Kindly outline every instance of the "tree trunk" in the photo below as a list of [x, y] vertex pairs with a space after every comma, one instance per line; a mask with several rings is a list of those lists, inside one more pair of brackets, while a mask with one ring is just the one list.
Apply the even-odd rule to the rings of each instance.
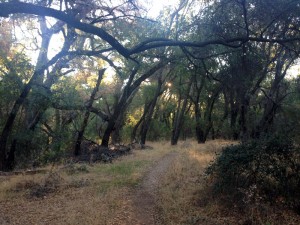
[[159, 76], [157, 83], [157, 88], [153, 99], [152, 99], [148, 108], [145, 108], [146, 115], [145, 118], [142, 123], [140, 132], [141, 144], [143, 146], [145, 145], [146, 141], [147, 134], [149, 129], [152, 118], [154, 111], [158, 98], [162, 93], [161, 90], [163, 83], [163, 82]]
[[124, 121], [125, 113], [121, 113], [115, 124], [115, 126], [111, 136], [111, 140], [112, 144], [117, 144], [121, 143], [121, 134], [120, 132], [122, 128], [124, 125]]
[[0, 137], [0, 155], [1, 159], [0, 160], [0, 170], [7, 170], [9, 169], [5, 167], [7, 156], [7, 145], [8, 139], [11, 134], [15, 119], [20, 108], [24, 102], [30, 91], [34, 81], [36, 77], [38, 77], [40, 73], [44, 72], [42, 71], [36, 71], [29, 82], [26, 84], [22, 92], [17, 100], [16, 100], [12, 109], [5, 124]]
[[133, 144], [136, 140], [137, 142], [136, 138], [136, 134], [139, 127], [142, 123], [145, 118], [146, 111], [144, 110], [142, 117], [140, 119], [134, 127], [131, 135], [131, 141]]
[[230, 126], [232, 134], [232, 138], [235, 140], [237, 140], [239, 136], [239, 133], [237, 127], [237, 121], [239, 110], [239, 103], [238, 101], [234, 99], [234, 95], [232, 90], [230, 90], [230, 96], [229, 94], [230, 100], [229, 98], [230, 106]]
[[195, 112], [195, 113], [199, 115], [196, 118], [197, 121], [196, 126], [196, 131], [198, 143], [205, 143], [209, 134], [209, 133], [213, 126], [212, 118], [212, 114], [214, 106], [215, 103], [222, 89], [222, 88], [221, 84], [220, 86], [216, 88], [213, 94], [210, 98], [207, 99], [207, 101], [206, 105], [207, 105], [204, 115], [202, 125], [200, 122], [200, 118], [201, 114], [200, 113], [200, 109], [198, 105], [197, 106]]
[[[192, 79], [190, 79], [185, 95], [183, 101], [182, 107], [180, 109], [180, 102], [178, 102], [178, 108], [177, 110], [173, 128], [172, 133], [171, 141], [171, 145], [177, 145], [178, 140], [180, 135], [180, 130], [181, 132], [184, 121], [184, 117], [185, 113], [188, 103], [189, 94], [192, 86]], [[181, 101], [180, 98], [179, 101]]]
[[196, 126], [195, 130], [196, 128], [196, 133], [197, 141], [200, 145], [200, 143], [205, 143], [206, 139], [205, 138], [204, 132], [202, 128], [203, 125], [201, 123], [201, 112], [199, 104], [199, 98], [197, 102], [196, 100], [194, 103], [195, 109], [195, 114]]
[[[43, 75], [45, 70], [49, 65], [46, 64], [47, 60], [47, 51], [49, 44], [50, 39], [52, 35], [57, 31], [55, 30], [51, 30], [52, 32], [48, 32], [49, 30], [45, 26], [45, 18], [41, 18], [40, 23], [41, 21], [41, 28], [43, 33], [44, 33], [41, 47], [37, 61], [36, 68], [30, 80], [24, 87], [20, 95], [15, 102], [12, 109], [9, 114], [6, 122], [2, 131], [0, 138], [0, 170], [8, 170], [12, 168], [6, 168], [6, 163], [7, 157], [10, 157], [10, 160], [15, 159], [12, 156], [13, 153], [11, 153], [7, 150], [8, 146], [8, 141], [10, 134], [11, 136], [13, 126], [17, 115], [19, 111], [25, 100], [29, 94], [34, 84], [38, 83], [43, 79]], [[50, 64], [54, 64], [59, 58], [55, 58]], [[18, 144], [13, 142], [17, 139], [13, 139], [12, 144], [14, 147]], [[14, 163], [8, 163], [12, 165]]]
[[[127, 101], [130, 96], [127, 95], [132, 93], [129, 87], [128, 86], [124, 88], [124, 91], [114, 110], [109, 120], [106, 128], [102, 137], [102, 139], [101, 146], [108, 147], [111, 134], [116, 128], [116, 123], [120, 116], [125, 112], [126, 104]], [[126, 92], [128, 93], [125, 93]]]
[[276, 113], [280, 105], [280, 102], [284, 99], [286, 95], [285, 93], [281, 93], [281, 84], [283, 80], [286, 75], [287, 71], [294, 60], [294, 58], [289, 58], [290, 56], [286, 53], [282, 52], [283, 54], [278, 58], [276, 62], [275, 73], [275, 77], [273, 81], [270, 89], [267, 94], [264, 90], [263, 92], [265, 96], [266, 100], [266, 101], [263, 114], [260, 120], [252, 133], [252, 137], [256, 138], [260, 137], [262, 133], [266, 133], [273, 123]]
[[97, 91], [98, 92], [101, 81], [104, 73], [106, 69], [103, 69], [98, 72], [98, 77], [97, 82], [95, 88], [94, 88], [86, 106], [86, 111], [84, 117], [83, 122], [79, 131], [78, 132], [75, 148], [74, 153], [75, 157], [76, 156], [80, 155], [81, 146], [81, 142], [82, 142], [86, 126], [87, 126], [90, 113]]
[[129, 102], [132, 98], [134, 94], [137, 90], [140, 85], [144, 80], [148, 78], [160, 69], [165, 65], [168, 63], [164, 61], [161, 61], [154, 66], [134, 81], [133, 81], [138, 70], [136, 68], [134, 69], [129, 77], [128, 81], [116, 106], [113, 113], [108, 122], [107, 128], [106, 129], [102, 138], [101, 146], [108, 147], [109, 141], [111, 134], [116, 128], [116, 123], [121, 114], [124, 113]]
[[115, 121], [120, 113], [119, 110], [118, 112], [114, 112], [113, 116], [110, 119], [108, 123], [107, 128], [106, 128], [102, 138], [101, 146], [108, 147], [109, 143], [110, 136], [114, 129], [115, 125]]
[[199, 144], [204, 143], [205, 143], [206, 139], [204, 132], [201, 126], [197, 124], [196, 127], [196, 133], [197, 141]]

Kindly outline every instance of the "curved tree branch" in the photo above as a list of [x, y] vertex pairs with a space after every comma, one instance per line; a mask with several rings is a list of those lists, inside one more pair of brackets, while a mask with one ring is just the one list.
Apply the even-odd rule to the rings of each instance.
[[268, 38], [253, 36], [242, 36], [234, 38], [226, 38], [204, 41], [196, 42], [180, 41], [176, 41], [169, 39], [150, 39], [140, 43], [131, 49], [125, 48], [118, 40], [108, 33], [103, 29], [99, 27], [94, 26], [90, 24], [84, 23], [77, 19], [73, 16], [61, 11], [50, 8], [39, 6], [33, 4], [14, 1], [15, 2], [0, 3], [0, 17], [7, 17], [11, 14], [23, 13], [28, 14], [46, 16], [52, 17], [60, 20], [75, 28], [88, 33], [93, 34], [99, 37], [103, 40], [110, 44], [116, 51], [126, 58], [130, 58], [131, 55], [140, 53], [151, 49], [168, 46], [191, 47], [200, 48], [211, 45], [221, 45], [234, 48], [238, 48], [244, 43], [251, 41], [252, 42], [260, 42], [277, 43], [282, 45], [286, 43], [295, 42], [300, 41], [300, 37], [284, 38]]
[[68, 24], [73, 27], [85, 32], [93, 34], [98, 36], [109, 44], [122, 55], [126, 58], [130, 57], [129, 56], [129, 51], [118, 42], [114, 37], [109, 34], [103, 29], [89, 24], [83, 23], [78, 20], [72, 16], [69, 15], [61, 11], [50, 8], [39, 6], [33, 4], [20, 2], [16, 2], [2, 3], [0, 5], [0, 17], [7, 17], [11, 14], [23, 13], [43, 16], [47, 16], [55, 18], [60, 20]]

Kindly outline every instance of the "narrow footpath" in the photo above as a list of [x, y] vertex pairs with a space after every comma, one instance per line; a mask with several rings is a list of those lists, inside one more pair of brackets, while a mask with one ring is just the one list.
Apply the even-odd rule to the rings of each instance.
[[164, 173], [168, 170], [171, 164], [179, 154], [175, 152], [171, 152], [161, 158], [148, 172], [141, 183], [130, 195], [124, 196], [124, 203], [122, 209], [122, 213], [118, 217], [112, 224], [115, 225], [151, 225], [160, 224], [159, 219], [159, 213], [156, 206], [156, 194], [160, 185], [160, 182], [163, 177]]

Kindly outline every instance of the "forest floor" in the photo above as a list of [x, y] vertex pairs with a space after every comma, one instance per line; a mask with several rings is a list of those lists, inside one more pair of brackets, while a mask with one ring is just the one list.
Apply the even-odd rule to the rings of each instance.
[[[149, 143], [154, 149], [140, 150], [133, 150], [131, 154], [122, 157], [116, 160], [111, 164], [76, 164], [56, 165], [46, 168], [46, 173], [12, 175], [0, 176], [0, 225], [6, 225], [103, 225], [149, 225], [160, 224], [164, 225], [195, 224], [207, 225], [230, 224], [251, 224], [251, 216], [255, 216], [255, 210], [250, 214], [241, 214], [235, 209], [227, 209], [211, 196], [209, 182], [205, 176], [204, 170], [225, 145], [232, 143], [218, 140], [199, 145], [193, 141], [180, 142], [177, 146], [171, 146], [167, 142]], [[300, 224], [297, 216], [293, 214], [281, 213], [287, 224]], [[265, 221], [259, 224], [276, 224], [271, 222], [276, 220], [273, 215], [270, 211], [270, 221]]]

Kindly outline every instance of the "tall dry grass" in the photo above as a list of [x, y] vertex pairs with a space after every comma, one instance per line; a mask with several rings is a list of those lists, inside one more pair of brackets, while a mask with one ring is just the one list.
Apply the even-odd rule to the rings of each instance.
[[62, 225], [66, 224], [75, 225], [75, 224], [86, 225], [122, 224], [122, 218], [133, 216], [134, 212], [130, 208], [130, 195], [134, 194], [133, 191], [140, 182], [142, 178], [155, 162], [173, 149], [169, 147], [169, 143], [165, 142], [159, 143], [148, 143], [154, 148], [150, 150], [135, 150], [133, 153], [118, 159], [113, 164], [81, 164], [63, 165], [46, 168], [48, 172], [44, 174], [24, 175], [0, 176], [0, 225], [30, 225], [34, 224], [39, 225]]
[[244, 225], [296, 225], [300, 224], [300, 216], [291, 210], [280, 208], [266, 204], [255, 204], [249, 205], [246, 211], [239, 207], [238, 203], [227, 201], [235, 201], [228, 196], [218, 195], [218, 199], [214, 195], [212, 180], [204, 174], [205, 169], [216, 156], [216, 153], [220, 153], [223, 147], [227, 145], [234, 144], [233, 142], [223, 141], [210, 141], [203, 145], [200, 145], [194, 142], [184, 143], [179, 144], [178, 152], [179, 156], [173, 163], [165, 175], [158, 193], [158, 209], [161, 213], [160, 218], [161, 224], [168, 225], [223, 225], [227, 224]]
[[178, 147], [179, 156], [177, 158], [173, 163], [165, 175], [158, 193], [159, 200], [158, 209], [161, 213], [160, 219], [162, 224], [168, 225], [189, 224], [213, 224], [211, 225], [223, 224], [224, 220], [223, 218], [216, 219], [216, 204], [203, 192], [207, 192], [207, 184], [204, 172], [209, 163], [216, 157], [216, 153], [220, 152], [223, 146], [231, 144], [231, 142], [221, 140], [217, 141], [209, 141], [205, 144], [199, 144], [194, 141], [184, 142], [180, 143]]
[[[144, 150], [136, 150], [131, 154], [120, 158], [112, 164], [73, 164], [46, 168], [47, 174], [0, 176], [0, 225], [73, 225], [77, 224], [84, 225], [107, 225], [111, 224], [120, 225], [136, 225], [133, 197], [146, 174], [155, 166], [157, 161], [161, 159], [170, 152], [176, 152], [174, 161], [160, 179], [160, 184], [156, 194], [158, 219], [162, 225], [190, 225], [247, 224], [246, 216], [256, 216], [255, 211], [243, 214], [235, 208], [226, 208], [226, 204], [213, 196], [210, 181], [204, 174], [205, 169], [221, 150], [223, 146], [231, 144], [231, 141], [209, 141], [205, 144], [198, 144], [194, 141], [181, 142], [176, 146], [170, 146], [169, 142], [149, 143], [154, 149]], [[264, 224], [277, 225], [278, 215], [286, 218], [286, 224], [300, 224], [296, 216], [287, 212], [272, 212], [267, 208], [270, 217], [269, 223], [260, 223]]]

